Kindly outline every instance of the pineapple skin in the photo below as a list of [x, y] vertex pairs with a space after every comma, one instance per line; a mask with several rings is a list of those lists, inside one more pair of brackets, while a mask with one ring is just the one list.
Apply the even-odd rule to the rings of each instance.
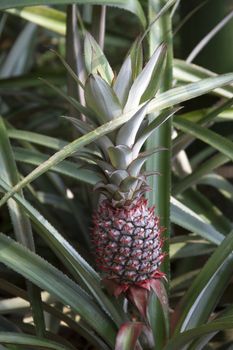
[[159, 219], [154, 213], [154, 207], [149, 208], [145, 198], [141, 197], [134, 199], [133, 203], [120, 207], [115, 207], [111, 200], [105, 199], [100, 203], [98, 208], [94, 215], [93, 222], [92, 239], [95, 250], [96, 260], [97, 267], [104, 272], [105, 279], [109, 280], [122, 287], [122, 291], [126, 291], [131, 286], [137, 286], [149, 289], [151, 281], [156, 278], [161, 278], [163, 274], [159, 271], [159, 267], [164, 257], [162, 250], [163, 241], [161, 237], [162, 229], [159, 225]]

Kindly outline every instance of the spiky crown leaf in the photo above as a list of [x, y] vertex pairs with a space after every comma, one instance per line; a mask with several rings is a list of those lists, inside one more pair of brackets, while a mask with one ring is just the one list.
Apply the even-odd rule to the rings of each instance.
[[96, 171], [96, 164], [102, 177], [103, 181], [95, 187], [105, 195], [105, 196], [121, 205], [129, 200], [141, 195], [148, 188], [146, 184], [146, 176], [149, 175], [142, 172], [142, 168], [147, 158], [152, 154], [163, 149], [162, 147], [145, 153], [141, 152], [143, 145], [147, 139], [158, 126], [170, 116], [172, 112], [166, 112], [159, 116], [151, 123], [146, 119], [148, 103], [157, 93], [161, 76], [166, 58], [166, 46], [162, 43], [156, 50], [144, 68], [142, 68], [142, 50], [137, 41], [133, 45], [116, 77], [113, 72], [103, 52], [93, 37], [88, 33], [85, 38], [85, 42], [84, 46], [86, 67], [89, 75], [86, 81], [84, 90], [86, 103], [86, 107], [92, 117], [88, 120], [88, 124], [70, 117], [70, 120], [79, 131], [84, 134], [98, 126], [111, 120], [126, 112], [134, 109], [136, 112], [128, 123], [125, 124], [114, 132], [99, 139], [96, 143], [99, 150], [99, 156], [91, 156], [91, 160], [95, 165], [94, 170]]

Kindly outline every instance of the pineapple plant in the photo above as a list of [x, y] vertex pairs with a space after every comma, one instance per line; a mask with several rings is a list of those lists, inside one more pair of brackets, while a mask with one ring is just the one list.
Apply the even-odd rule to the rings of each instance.
[[115, 118], [123, 113], [134, 111], [131, 119], [118, 129], [107, 136], [102, 137], [96, 141], [97, 153], [86, 155], [87, 164], [88, 168], [98, 173], [101, 180], [96, 184], [95, 188], [100, 194], [98, 207], [93, 217], [92, 238], [97, 266], [103, 273], [103, 280], [112, 287], [116, 296], [135, 287], [150, 290], [154, 280], [165, 276], [159, 269], [164, 257], [162, 250], [163, 240], [162, 236], [163, 228], [160, 227], [159, 218], [155, 215], [153, 207], [149, 208], [147, 201], [144, 197], [145, 192], [149, 190], [147, 183], [147, 178], [158, 173], [147, 173], [143, 170], [143, 166], [149, 156], [156, 152], [165, 150], [161, 147], [143, 153], [143, 146], [149, 136], [153, 133], [154, 129], [171, 115], [171, 111], [162, 114], [158, 114], [156, 119], [150, 122], [147, 116], [147, 105], [158, 90], [160, 79], [166, 58], [166, 47], [163, 43], [157, 48], [148, 63], [142, 68], [142, 54], [140, 46], [136, 41], [125, 60], [117, 76], [115, 76], [108, 62], [100, 48], [91, 35], [87, 34], [85, 42], [85, 51], [86, 63], [89, 74], [84, 87], [86, 120], [85, 122], [72, 118], [68, 118], [83, 134]]

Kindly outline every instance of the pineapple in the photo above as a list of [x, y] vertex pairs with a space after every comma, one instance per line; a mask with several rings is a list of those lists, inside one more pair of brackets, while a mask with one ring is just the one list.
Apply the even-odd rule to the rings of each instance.
[[146, 288], [150, 288], [150, 281], [163, 275], [158, 270], [164, 255], [161, 250], [162, 243], [161, 234], [158, 217], [154, 216], [154, 208], [148, 208], [147, 200], [140, 196], [133, 199], [131, 203], [116, 207], [116, 204], [109, 199], [105, 199], [101, 202], [97, 211], [94, 216], [94, 225], [92, 235], [96, 253], [96, 261], [98, 266], [106, 275], [107, 279], [111, 279], [116, 284], [115, 295], [119, 294], [123, 291], [127, 291], [130, 286], [135, 285]]
[[104, 123], [110, 121], [123, 113], [134, 111], [131, 119], [117, 130], [108, 135], [96, 140], [97, 150], [94, 155], [87, 154], [88, 167], [99, 174], [101, 180], [94, 188], [101, 193], [99, 204], [93, 218], [92, 239], [94, 246], [97, 266], [103, 272], [104, 278], [107, 282], [111, 282], [115, 289], [113, 294], [117, 295], [128, 290], [132, 287], [144, 288], [149, 290], [153, 281], [164, 275], [158, 270], [164, 257], [162, 250], [163, 241], [161, 237], [162, 230], [159, 223], [159, 219], [154, 213], [154, 208], [149, 208], [147, 201], [144, 197], [145, 192], [149, 190], [147, 183], [147, 177], [155, 174], [148, 174], [143, 171], [143, 165], [149, 156], [163, 148], [143, 152], [142, 148], [145, 142], [159, 124], [158, 119], [164, 120], [169, 116], [158, 114], [156, 119], [150, 122], [147, 117], [147, 105], [158, 89], [159, 81], [166, 57], [166, 48], [163, 43], [157, 48], [148, 63], [142, 68], [142, 52], [135, 43], [116, 77], [99, 46], [91, 36], [87, 34], [85, 45], [86, 66], [90, 74], [85, 83], [84, 91], [86, 104], [85, 111], [87, 119], [85, 123], [77, 119], [69, 118], [81, 132], [85, 133]]

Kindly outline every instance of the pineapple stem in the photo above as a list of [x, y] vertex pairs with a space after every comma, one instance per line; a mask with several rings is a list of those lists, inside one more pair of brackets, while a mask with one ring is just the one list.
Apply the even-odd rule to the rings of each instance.
[[104, 47], [105, 34], [106, 16], [106, 6], [102, 6], [97, 5], [93, 6], [92, 23], [91, 33], [97, 42], [100, 46], [103, 51]]
[[[166, 275], [168, 280], [170, 272], [169, 253], [170, 220], [170, 204], [171, 182], [171, 140], [172, 118], [169, 118], [169, 120], [157, 129], [147, 143], [147, 148], [149, 149], [161, 146], [166, 148], [167, 152], [160, 152], [151, 157], [147, 164], [148, 171], [159, 171], [162, 176], [152, 177], [150, 179], [150, 186], [153, 190], [148, 194], [149, 204], [151, 206], [155, 204], [161, 220], [161, 225], [166, 228], [165, 234], [164, 251], [166, 255], [162, 268]], [[161, 82], [160, 90], [165, 91], [171, 88], [172, 84], [173, 53], [171, 21], [170, 12], [167, 12], [155, 22], [151, 28], [149, 35], [149, 54], [151, 55], [156, 47], [163, 41], [167, 44], [167, 59], [164, 73]], [[148, 13], [150, 23], [162, 7], [166, 4], [167, 0], [149, 0]]]
[[[151, 177], [149, 184], [152, 190], [148, 195], [149, 205], [156, 205], [157, 212], [160, 217], [161, 223], [166, 229], [164, 232], [164, 242], [163, 249], [165, 256], [161, 269], [166, 275], [168, 282], [166, 287], [169, 288], [170, 269], [169, 252], [170, 220], [170, 204], [171, 182], [171, 143], [172, 117], [167, 122], [154, 131], [153, 137], [148, 139], [147, 146], [148, 149], [160, 146], [167, 148], [168, 151], [155, 154], [147, 163], [147, 171], [159, 171], [162, 176]], [[161, 82], [160, 91], [165, 91], [171, 88], [172, 84], [173, 53], [172, 34], [172, 28], [170, 11], [168, 11], [158, 19], [151, 27], [149, 34], [149, 54], [151, 55], [157, 45], [164, 41], [167, 46], [167, 59], [164, 73]], [[154, 337], [156, 350], [162, 350], [168, 338], [169, 328], [169, 316], [168, 311], [162, 310], [160, 303], [154, 300], [154, 304], [149, 306], [150, 308], [154, 307], [154, 312], [157, 316], [152, 325], [152, 330]], [[148, 0], [148, 19], [150, 24], [162, 8], [167, 2], [167, 0]]]

